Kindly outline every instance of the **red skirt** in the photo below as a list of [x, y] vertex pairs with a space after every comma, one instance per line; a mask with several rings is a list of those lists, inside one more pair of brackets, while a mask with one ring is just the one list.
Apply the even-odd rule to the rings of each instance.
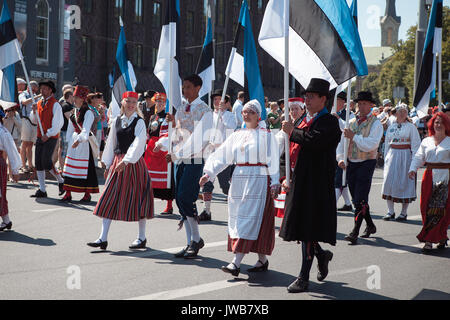
[[448, 240], [447, 233], [448, 226], [450, 225], [450, 187], [448, 187], [448, 193], [447, 202], [445, 208], [433, 208], [429, 206], [430, 200], [433, 193], [433, 184], [432, 169], [426, 169], [424, 173], [422, 181], [420, 205], [423, 227], [421, 231], [417, 237], [420, 242], [426, 242], [437, 243], [443, 240]]
[[228, 251], [235, 253], [242, 253], [246, 254], [250, 252], [267, 255], [271, 255], [274, 248], [275, 242], [275, 213], [274, 202], [270, 194], [270, 190], [268, 189], [266, 197], [266, 202], [263, 214], [263, 218], [257, 240], [253, 240], [239, 239], [240, 238], [233, 239], [228, 236]]
[[5, 160], [3, 157], [3, 153], [4, 152], [0, 151], [0, 185], [1, 191], [0, 189], [1, 194], [0, 203], [0, 216], [2, 217], [7, 215], [9, 211], [8, 210], [8, 202], [6, 197], [7, 179], [7, 165]]
[[123, 171], [119, 173], [113, 172], [124, 156], [124, 154], [115, 156], [113, 163], [109, 170], [109, 174], [106, 183], [105, 188], [94, 210], [94, 215], [112, 220], [129, 221], [138, 221], [145, 218], [149, 219], [153, 218], [154, 214], [153, 192], [151, 186], [151, 180], [144, 160], [141, 156], [137, 163], [127, 165]]

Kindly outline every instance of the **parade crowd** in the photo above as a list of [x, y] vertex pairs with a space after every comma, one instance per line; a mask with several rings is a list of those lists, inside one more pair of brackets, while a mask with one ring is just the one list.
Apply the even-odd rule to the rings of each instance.
[[[283, 240], [301, 242], [302, 258], [300, 274], [287, 289], [290, 293], [308, 291], [310, 271], [314, 258], [318, 261], [318, 281], [324, 281], [333, 253], [322, 248], [320, 243], [336, 245], [337, 211], [354, 211], [354, 227], [344, 239], [351, 245], [357, 244], [363, 221], [367, 225], [360, 237], [367, 238], [378, 231], [370, 215], [369, 195], [375, 167], [383, 168], [383, 182], [381, 198], [385, 200], [387, 210], [383, 220], [404, 221], [408, 219], [408, 205], [417, 198], [417, 170], [425, 168], [421, 186], [420, 208], [424, 227], [416, 238], [424, 244], [423, 251], [428, 254], [436, 243], [439, 250], [447, 246], [447, 230], [450, 223], [450, 105], [431, 108], [427, 117], [419, 118], [416, 110], [403, 103], [393, 104], [388, 98], [378, 105], [370, 92], [361, 91], [350, 104], [350, 117], [346, 126], [346, 92], [338, 92], [335, 109], [327, 110], [331, 85], [323, 79], [312, 79], [302, 96], [273, 102], [266, 97], [264, 106], [257, 100], [246, 101], [246, 93], [239, 92], [234, 101], [227, 94], [223, 102], [221, 89], [211, 93], [211, 108], [198, 95], [203, 82], [199, 76], [191, 75], [182, 81], [182, 105], [175, 106], [173, 114], [166, 112], [166, 94], [150, 90], [143, 93], [125, 92], [122, 97], [120, 115], [114, 118], [101, 92], [89, 92], [88, 87], [65, 85], [60, 94], [52, 81], [32, 82], [29, 89], [24, 79], [17, 79], [19, 104], [3, 104], [0, 110], [0, 214], [2, 221], [0, 232], [12, 229], [6, 192], [7, 181], [17, 182], [21, 173], [37, 180], [40, 185], [32, 197], [47, 198], [46, 170], [58, 181], [60, 202], [76, 201], [71, 197], [79, 193], [81, 202], [91, 202], [91, 194], [102, 193], [92, 213], [101, 219], [99, 237], [86, 245], [105, 250], [108, 245], [108, 233], [112, 221], [136, 222], [138, 226], [137, 238], [130, 244], [130, 249], [147, 248], [146, 222], [154, 216], [154, 197], [167, 202], [162, 215], [174, 214], [174, 199], [180, 215], [179, 228], [184, 228], [186, 233], [185, 247], [175, 257], [188, 259], [196, 257], [205, 244], [200, 233], [200, 222], [213, 219], [211, 203], [216, 177], [223, 193], [227, 195], [228, 215], [228, 251], [233, 254], [231, 262], [220, 269], [234, 276], [239, 276], [241, 262], [248, 253], [257, 253], [257, 261], [248, 272], [265, 272], [269, 266], [268, 256], [272, 255], [275, 245], [275, 218], [283, 218], [279, 234]], [[99, 188], [97, 168], [104, 168], [104, 189]], [[343, 207], [336, 208], [341, 195], [345, 202]], [[289, 120], [284, 115], [285, 107], [289, 107]], [[290, 181], [286, 180], [286, 166], [290, 172]], [[201, 213], [197, 206], [197, 201], [203, 204]]]

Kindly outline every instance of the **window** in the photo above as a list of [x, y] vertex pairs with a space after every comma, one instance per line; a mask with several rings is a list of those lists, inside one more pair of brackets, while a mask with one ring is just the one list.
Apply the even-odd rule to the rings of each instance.
[[115, 17], [119, 17], [119, 16], [123, 17], [123, 0], [114, 0], [115, 2], [114, 9], [114, 13]]
[[154, 2], [153, 5], [153, 14], [152, 25], [157, 28], [161, 27], [161, 4], [158, 2]]
[[138, 45], [135, 46], [134, 55], [134, 66], [140, 68], [142, 68], [143, 64], [143, 45], [138, 44]]
[[86, 36], [82, 36], [82, 43], [83, 47], [82, 56], [82, 62], [86, 64], [91, 64], [93, 59], [91, 58], [93, 57], [92, 52], [92, 40], [91, 38]]
[[135, 0], [135, 22], [138, 23], [142, 23], [143, 21], [143, 1], [141, 0]]
[[84, 0], [84, 8], [83, 12], [87, 13], [89, 14], [93, 12], [93, 0]]
[[194, 13], [192, 11], [188, 11], [187, 13], [186, 30], [187, 34], [188, 34], [192, 35], [194, 32]]
[[217, 13], [216, 11], [217, 18], [217, 22], [218, 26], [224, 26], [224, 19], [225, 11], [224, 0], [217, 0]]
[[37, 23], [36, 38], [36, 64], [43, 64], [48, 63], [48, 55], [49, 21], [49, 6], [46, 0], [41, 0], [36, 4], [37, 12], [36, 19]]

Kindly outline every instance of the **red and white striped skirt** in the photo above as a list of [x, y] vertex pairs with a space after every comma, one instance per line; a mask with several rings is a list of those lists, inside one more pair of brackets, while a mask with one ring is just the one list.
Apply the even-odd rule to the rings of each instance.
[[238, 239], [240, 238], [233, 239], [228, 236], [228, 251], [235, 253], [242, 253], [246, 254], [250, 252], [267, 255], [271, 255], [274, 248], [275, 242], [275, 213], [274, 202], [270, 194], [270, 190], [268, 187], [266, 198], [265, 209], [264, 207], [263, 218], [257, 240]]
[[153, 193], [151, 185], [151, 179], [148, 173], [147, 167], [143, 158], [140, 158], [136, 164], [128, 164], [122, 172], [118, 173], [114, 172], [116, 167], [124, 157], [124, 154], [115, 156], [113, 163], [109, 170], [109, 174], [105, 184], [105, 188], [94, 210], [93, 214], [103, 218], [114, 220], [127, 221], [138, 221], [145, 218], [150, 220], [154, 215]]
[[7, 215], [9, 211], [8, 210], [8, 202], [6, 197], [7, 177], [7, 165], [5, 160], [3, 157], [3, 151], [0, 151], [0, 191], [1, 195], [0, 202], [0, 216], [2, 217]]

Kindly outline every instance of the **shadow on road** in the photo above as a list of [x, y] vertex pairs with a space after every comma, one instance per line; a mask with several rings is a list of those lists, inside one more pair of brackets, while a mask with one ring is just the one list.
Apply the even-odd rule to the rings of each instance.
[[20, 243], [36, 245], [41, 246], [55, 246], [56, 244], [53, 240], [49, 239], [45, 239], [39, 238], [35, 239], [23, 234], [13, 231], [9, 231], [5, 232], [0, 232], [0, 241], [16, 242]]
[[91, 201], [87, 203], [78, 201], [77, 200], [73, 200], [70, 202], [60, 202], [59, 199], [49, 198], [36, 198], [35, 201], [40, 204], [42, 204], [64, 208], [71, 208], [88, 211], [92, 212], [93, 211], [93, 207], [95, 207], [96, 203], [95, 201]]
[[422, 289], [422, 291], [418, 294], [411, 300], [450, 300], [450, 293], [429, 289]]

